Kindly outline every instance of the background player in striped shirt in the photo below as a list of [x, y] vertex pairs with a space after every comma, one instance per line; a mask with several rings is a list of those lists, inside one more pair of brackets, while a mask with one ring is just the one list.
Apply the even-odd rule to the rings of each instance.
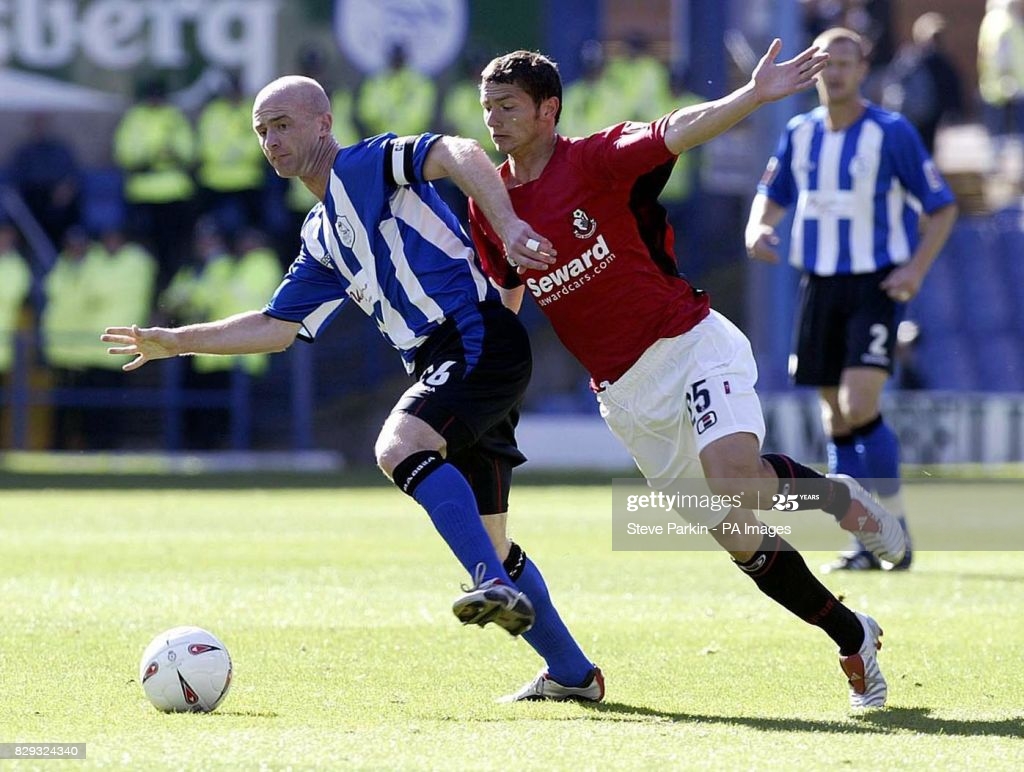
[[[818, 82], [819, 107], [790, 121], [757, 191], [746, 229], [746, 246], [751, 258], [778, 262], [776, 227], [790, 206], [795, 206], [789, 261], [804, 273], [790, 371], [796, 384], [818, 387], [831, 471], [872, 482], [883, 505], [906, 522], [900, 492], [899, 442], [881, 415], [880, 396], [892, 369], [897, 327], [906, 303], [917, 294], [928, 270], [949, 235], [957, 214], [953, 194], [935, 167], [914, 127], [902, 116], [884, 110], [862, 98], [860, 89], [869, 69], [865, 48], [858, 33], [837, 27], [823, 32], [814, 42], [831, 56]], [[897, 564], [880, 561], [858, 542], [825, 569], [909, 568], [911, 551]], [[919, 235], [919, 210], [927, 213]]]
[[397, 486], [427, 510], [433, 524], [476, 583], [452, 607], [463, 624], [494, 622], [514, 635], [522, 634], [559, 676], [586, 685], [591, 699], [600, 700], [604, 693], [602, 674], [583, 654], [554, 609], [539, 569], [504, 533], [512, 468], [525, 461], [513, 437], [519, 406], [531, 373], [531, 355], [526, 331], [481, 272], [469, 238], [429, 181], [447, 175], [478, 202], [499, 225], [508, 260], [541, 267], [535, 248], [553, 251], [552, 245], [515, 215], [503, 186], [483, 149], [476, 141], [430, 134], [402, 137], [386, 133], [342, 148], [332, 134], [331, 105], [321, 85], [307, 77], [287, 76], [270, 83], [256, 96], [252, 122], [265, 156], [280, 177], [298, 177], [319, 200], [304, 221], [300, 252], [266, 308], [212, 322], [176, 328], [114, 327], [102, 334], [111, 354], [135, 357], [123, 367], [131, 372], [151, 360], [187, 354], [243, 354], [286, 350], [297, 337], [310, 341], [351, 300], [374, 321], [418, 381], [403, 394], [383, 426], [375, 448], [378, 464]]
[[[582, 138], [565, 138], [555, 131], [561, 107], [561, 80], [555, 63], [540, 54], [520, 50], [493, 60], [482, 72], [481, 101], [493, 143], [509, 158], [499, 169], [517, 213], [547, 235], [559, 252], [547, 267], [514, 268], [504, 259], [501, 235], [478, 202], [470, 201], [470, 228], [486, 271], [504, 291], [506, 303], [517, 309], [526, 293], [532, 296], [566, 346], [590, 372], [602, 417], [630, 452], [651, 487], [661, 489], [704, 479], [714, 494], [739, 497], [742, 506], [680, 513], [706, 528], [763, 593], [800, 618], [821, 629], [837, 644], [853, 707], [883, 706], [888, 690], [875, 656], [882, 632], [875, 621], [846, 607], [811, 573], [798, 551], [759, 521], [752, 509], [768, 509], [775, 497], [808, 494], [846, 530], [859, 532], [883, 557], [902, 558], [905, 541], [898, 522], [852, 479], [832, 480], [782, 454], [760, 454], [766, 426], [755, 389], [756, 366], [748, 340], [729, 320], [711, 309], [708, 297], [679, 274], [672, 248], [673, 232], [657, 199], [678, 155], [732, 127], [760, 106], [810, 87], [827, 58], [812, 47], [785, 62], [776, 62], [783, 43], [775, 39], [747, 84], [721, 99], [677, 109], [649, 123], [625, 122]], [[550, 690], [571, 691], [571, 686], [543, 673], [520, 692], [521, 698], [544, 697]]]

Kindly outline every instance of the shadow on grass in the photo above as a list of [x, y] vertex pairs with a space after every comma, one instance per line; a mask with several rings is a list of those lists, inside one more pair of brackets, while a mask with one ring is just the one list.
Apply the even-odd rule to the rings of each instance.
[[907, 730], [922, 734], [942, 734], [956, 736], [994, 736], [1018, 738], [1024, 737], [1024, 715], [997, 720], [980, 720], [939, 718], [931, 715], [931, 709], [923, 707], [897, 707], [879, 711], [872, 711], [853, 718], [859, 721], [872, 724], [882, 731]]
[[861, 714], [853, 714], [846, 720], [820, 720], [796, 718], [731, 715], [715, 715], [665, 711], [613, 702], [585, 705], [598, 714], [618, 714], [615, 718], [605, 715], [600, 718], [625, 721], [657, 718], [674, 722], [744, 726], [767, 732], [805, 732], [847, 734], [893, 734], [904, 731], [912, 731], [916, 733], [957, 736], [994, 736], [1018, 738], [1024, 736], [1024, 716], [993, 720], [948, 719], [931, 716], [931, 709], [916, 707], [871, 710]]
[[834, 721], [779, 717], [765, 717], [734, 715], [715, 715], [695, 713], [666, 711], [614, 702], [604, 702], [597, 704], [587, 704], [586, 707], [599, 714], [616, 714], [616, 717], [604, 715], [600, 718], [627, 721], [648, 718], [656, 718], [673, 722], [699, 724], [715, 724], [729, 726], [745, 726], [763, 731], [786, 732], [809, 732], [847, 734], [876, 734], [884, 730], [871, 726], [865, 726], [841, 720]]

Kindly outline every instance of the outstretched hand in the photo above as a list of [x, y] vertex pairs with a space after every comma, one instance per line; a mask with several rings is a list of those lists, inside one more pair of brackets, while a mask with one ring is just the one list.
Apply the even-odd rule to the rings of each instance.
[[135, 356], [132, 360], [123, 365], [122, 370], [127, 372], [138, 369], [148, 361], [176, 356], [177, 352], [171, 348], [170, 332], [162, 328], [141, 328], [136, 325], [129, 327], [108, 327], [100, 338], [101, 342], [117, 344], [107, 349], [107, 354]]
[[772, 42], [768, 50], [755, 67], [752, 78], [756, 95], [761, 103], [776, 101], [809, 88], [816, 82], [817, 76], [827, 65], [829, 55], [813, 46], [806, 49], [790, 60], [783, 62], [775, 62], [782, 47], [782, 41], [776, 37]]

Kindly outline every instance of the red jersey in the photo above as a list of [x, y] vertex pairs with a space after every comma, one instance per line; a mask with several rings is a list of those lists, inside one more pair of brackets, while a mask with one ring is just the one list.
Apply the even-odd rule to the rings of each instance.
[[[561, 341], [590, 373], [595, 383], [618, 380], [656, 340], [680, 335], [692, 328], [709, 313], [709, 298], [678, 275], [673, 249], [673, 234], [657, 198], [676, 160], [664, 144], [666, 117], [652, 123], [622, 123], [586, 138], [557, 138], [554, 152], [539, 178], [508, 190], [517, 215], [554, 243], [558, 262], [541, 271], [530, 270], [520, 276], [505, 260], [503, 244], [480, 210], [470, 201], [470, 230], [485, 271], [499, 286], [508, 289], [524, 284], [551, 322]], [[509, 174], [507, 161], [498, 170], [507, 181]]]

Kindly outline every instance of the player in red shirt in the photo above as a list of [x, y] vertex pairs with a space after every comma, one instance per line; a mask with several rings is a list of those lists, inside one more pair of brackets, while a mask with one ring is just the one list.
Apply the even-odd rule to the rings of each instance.
[[876, 553], [901, 558], [906, 544], [899, 523], [851, 479], [829, 479], [781, 454], [760, 454], [765, 424], [754, 385], [758, 374], [748, 340], [729, 320], [711, 309], [708, 298], [677, 273], [671, 228], [657, 199], [677, 155], [726, 131], [761, 105], [811, 87], [828, 58], [812, 47], [787, 62], [776, 62], [782, 43], [775, 39], [747, 84], [722, 99], [676, 110], [650, 123], [622, 123], [585, 138], [569, 139], [556, 134], [562, 91], [556, 64], [540, 54], [518, 51], [493, 60], [482, 72], [481, 101], [492, 141], [508, 158], [499, 169], [518, 215], [548, 236], [556, 255], [535, 254], [545, 265], [505, 257], [503, 244], [474, 202], [469, 203], [471, 231], [486, 272], [502, 290], [506, 304], [517, 310], [525, 293], [532, 295], [565, 345], [590, 371], [602, 415], [615, 435], [626, 445], [651, 487], [662, 489], [685, 478], [705, 478], [713, 494], [737, 496], [744, 506], [725, 511], [684, 512], [691, 521], [704, 526], [764, 593], [800, 618], [820, 627], [837, 643], [853, 707], [883, 706], [888, 690], [875, 656], [882, 632], [875, 620], [847, 608], [811, 574], [801, 556], [779, 535], [767, 532], [751, 509], [770, 506], [774, 495], [812, 494], [843, 528], [868, 539]]

